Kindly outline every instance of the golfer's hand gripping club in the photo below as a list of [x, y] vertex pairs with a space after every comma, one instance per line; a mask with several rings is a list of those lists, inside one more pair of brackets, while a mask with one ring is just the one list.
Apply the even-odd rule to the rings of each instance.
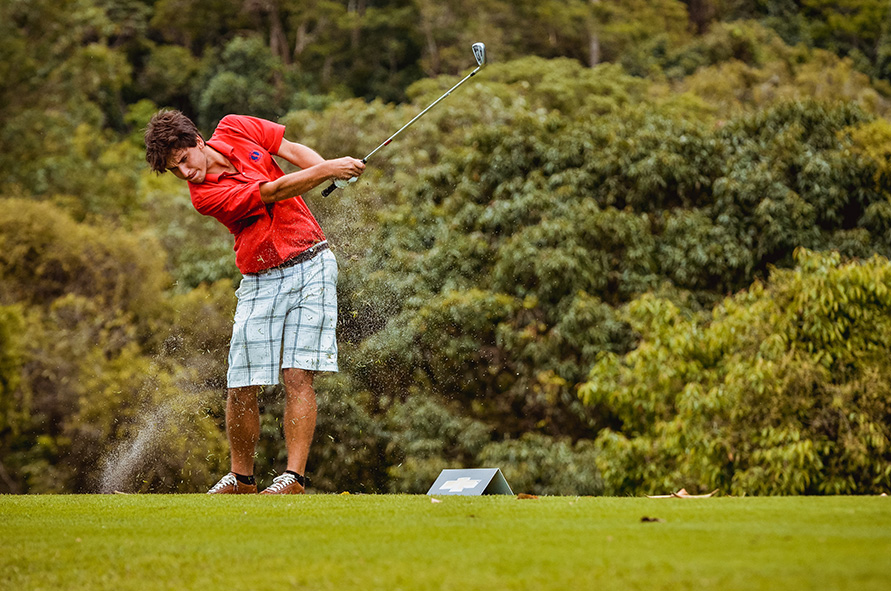
[[[448, 96], [456, 89], [473, 76], [486, 64], [486, 52], [484, 43], [474, 43], [472, 46], [473, 55], [479, 66], [444, 94], [422, 111], [366, 156], [362, 160], [363, 165], [376, 152], [387, 145], [397, 136], [425, 114], [437, 104]], [[356, 181], [358, 177], [353, 177], [347, 180], [337, 179], [322, 191], [322, 196], [326, 197], [332, 193], [336, 188], [341, 188]]]
[[[322, 191], [322, 196], [326, 197], [332, 193], [336, 188], [341, 188], [345, 187], [349, 184], [356, 182], [359, 179], [356, 175], [346, 180], [342, 179], [336, 179], [327, 187]], [[361, 161], [364, 165], [366, 163], [366, 159], [362, 159]]]

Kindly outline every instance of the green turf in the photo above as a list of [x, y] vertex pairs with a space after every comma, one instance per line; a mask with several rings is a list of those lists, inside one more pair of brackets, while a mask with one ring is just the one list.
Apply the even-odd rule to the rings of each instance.
[[[749, 498], [678, 499], [550, 497], [524, 501], [513, 497], [444, 497], [436, 504], [428, 496], [312, 495], [297, 497], [209, 497], [205, 495], [0, 496], [0, 586], [4, 589], [180, 589], [481, 590], [667, 589], [678, 590], [828, 589], [891, 590], [891, 497]], [[663, 521], [641, 522], [644, 515]]]

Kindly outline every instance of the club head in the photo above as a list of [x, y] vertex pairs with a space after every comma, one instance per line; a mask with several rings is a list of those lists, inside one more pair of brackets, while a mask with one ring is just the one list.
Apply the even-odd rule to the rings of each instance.
[[472, 50], [475, 58], [480, 68], [486, 64], [486, 51], [484, 43], [478, 42], [472, 45]]

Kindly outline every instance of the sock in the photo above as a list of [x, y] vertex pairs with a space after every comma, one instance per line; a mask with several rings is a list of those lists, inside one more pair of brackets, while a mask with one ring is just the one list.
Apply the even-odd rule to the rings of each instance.
[[294, 475], [300, 485], [305, 487], [308, 482], [308, 478], [295, 472], [291, 470], [285, 470], [285, 472]]
[[256, 484], [255, 477], [252, 475], [243, 475], [234, 473], [237, 481], [243, 484], [252, 485]]

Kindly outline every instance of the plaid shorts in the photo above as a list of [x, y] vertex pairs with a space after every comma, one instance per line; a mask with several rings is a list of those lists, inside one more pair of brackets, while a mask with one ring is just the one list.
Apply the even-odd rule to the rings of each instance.
[[331, 251], [326, 249], [308, 260], [289, 267], [244, 276], [236, 293], [238, 299], [228, 361], [227, 383], [229, 388], [278, 384], [281, 368], [296, 368], [315, 371], [338, 371], [336, 338], [337, 306], [336, 286], [338, 274], [337, 262]]

